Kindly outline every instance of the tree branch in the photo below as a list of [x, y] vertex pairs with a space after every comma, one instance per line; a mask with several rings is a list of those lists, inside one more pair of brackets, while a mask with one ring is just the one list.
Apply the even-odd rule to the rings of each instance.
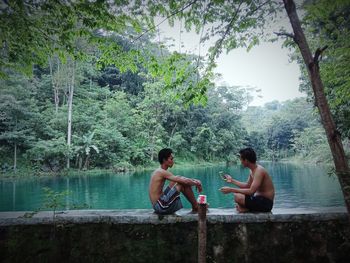
[[322, 56], [323, 51], [329, 47], [327, 45], [322, 48], [317, 48], [317, 49], [314, 56], [313, 61], [314, 59], [314, 63], [318, 63], [319, 61], [319, 57]]
[[221, 38], [215, 44], [215, 50], [214, 50], [212, 55], [210, 56], [210, 60], [213, 61], [214, 61], [217, 54], [221, 52], [220, 51], [222, 47], [223, 42], [226, 38], [226, 37], [230, 31], [232, 27], [232, 24], [235, 20], [240, 10], [241, 6], [243, 3], [243, 1], [241, 0], [241, 1], [237, 9], [236, 9], [234, 14], [229, 23], [227, 24], [226, 29]]
[[294, 35], [290, 33], [280, 32], [274, 32], [274, 34], [276, 34], [278, 36], [285, 36], [291, 38], [295, 41], [295, 36]]
[[138, 40], [143, 36], [152, 30], [156, 28], [171, 17], [174, 16], [179, 13], [183, 11], [189, 7], [190, 6], [197, 2], [199, 0], [195, 0], [182, 7], [181, 9], [177, 10], [169, 15], [168, 17], [164, 18], [161, 22], [145, 31], [133, 40], [130, 42], [132, 43], [136, 42]]
[[[235, 21], [237, 16], [241, 9], [241, 7], [244, 1], [242, 0], [241, 0], [239, 4], [239, 5], [235, 11], [235, 12], [229, 23], [227, 24], [225, 32], [222, 35], [221, 39], [218, 40], [215, 45], [215, 49], [212, 55], [212, 56], [211, 60], [215, 59], [216, 55], [219, 53], [220, 53], [223, 43], [227, 36], [230, 32], [234, 21]], [[243, 18], [244, 19], [255, 13], [258, 10], [268, 3], [269, 3], [269, 0], [267, 0], [260, 5], [253, 9], [248, 12]]]

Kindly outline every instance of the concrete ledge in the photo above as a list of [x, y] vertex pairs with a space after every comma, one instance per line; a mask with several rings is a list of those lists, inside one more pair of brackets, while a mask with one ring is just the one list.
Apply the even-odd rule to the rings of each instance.
[[[161, 216], [154, 214], [152, 209], [135, 209], [133, 210], [71, 210], [56, 212], [55, 219], [52, 211], [28, 212], [0, 212], [0, 226], [23, 225], [49, 224], [56, 223], [72, 223], [76, 224], [97, 223], [120, 224], [168, 224], [179, 223], [196, 222], [199, 217], [195, 214], [191, 214], [189, 209], [183, 209], [172, 215]], [[275, 209], [270, 213], [248, 213], [240, 214], [234, 209], [228, 209], [210, 208], [207, 214], [207, 223], [243, 223], [266, 222], [290, 222], [311, 221], [346, 220], [348, 216], [345, 207], [329, 207], [331, 208], [307, 209]]]
[[[174, 215], [158, 216], [148, 209], [142, 210], [71, 210], [57, 213], [42, 211], [37, 213], [27, 212], [0, 212], [0, 262], [103, 262], [136, 263], [152, 262], [163, 263], [173, 262], [185, 263], [198, 261], [198, 215], [189, 214], [189, 210], [183, 209]], [[318, 263], [322, 262], [337, 263], [349, 263], [350, 239], [350, 227], [348, 215], [344, 207], [339, 208], [305, 209], [275, 209], [270, 213], [255, 213], [237, 214], [236, 209], [222, 209], [210, 208], [207, 217], [207, 233], [206, 258], [208, 263], [244, 262], [251, 263], [277, 262], [282, 263]]]

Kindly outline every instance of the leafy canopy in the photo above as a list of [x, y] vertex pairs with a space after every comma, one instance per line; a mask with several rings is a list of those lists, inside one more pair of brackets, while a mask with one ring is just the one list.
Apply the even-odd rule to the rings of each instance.
[[[8, 69], [12, 69], [23, 72], [28, 74], [32, 74], [32, 66], [35, 64], [44, 65], [48, 57], [57, 52], [63, 59], [67, 54], [76, 58], [81, 58], [85, 55], [76, 48], [76, 39], [79, 37], [84, 37], [91, 43], [95, 43], [100, 46], [103, 53], [110, 52], [114, 50], [118, 51], [117, 46], [107, 42], [105, 36], [111, 33], [120, 34], [124, 32], [126, 28], [132, 26], [135, 30], [140, 32], [141, 28], [141, 19], [136, 19], [132, 10], [125, 11], [128, 7], [128, 1], [85, 1], [81, 0], [73, 1], [57, 1], [16, 0], [12, 1], [2, 1], [0, 5], [0, 41], [2, 45], [0, 50], [1, 54], [0, 61], [0, 77], [6, 77]], [[104, 54], [103, 58], [108, 54]]]

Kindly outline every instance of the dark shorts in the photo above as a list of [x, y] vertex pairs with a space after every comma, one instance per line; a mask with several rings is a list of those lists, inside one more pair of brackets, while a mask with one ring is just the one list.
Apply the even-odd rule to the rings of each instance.
[[273, 205], [273, 201], [265, 197], [257, 195], [253, 196], [255, 195], [248, 196], [250, 195], [245, 195], [245, 207], [251, 211], [254, 212], [270, 212], [272, 209]]
[[157, 214], [170, 214], [174, 213], [183, 207], [181, 202], [180, 195], [180, 194], [175, 187], [170, 188], [169, 185], [165, 190], [163, 194], [157, 201], [153, 206], [153, 208]]

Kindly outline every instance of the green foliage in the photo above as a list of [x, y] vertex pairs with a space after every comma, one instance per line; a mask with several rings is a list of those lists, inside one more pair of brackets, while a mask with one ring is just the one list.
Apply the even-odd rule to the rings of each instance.
[[44, 208], [46, 208], [52, 210], [54, 213], [55, 214], [58, 209], [62, 209], [65, 207], [66, 201], [67, 196], [68, 198], [69, 192], [68, 190], [60, 192], [57, 192], [48, 187], [44, 187], [43, 189], [45, 196]]
[[[301, 98], [281, 103], [275, 101], [270, 103], [266, 103], [263, 107], [248, 107], [242, 118], [244, 125], [249, 133], [247, 140], [247, 145], [251, 146], [257, 150], [258, 156], [268, 159], [277, 160], [283, 158], [289, 158], [296, 155], [303, 157], [308, 156], [312, 160], [329, 160], [320, 156], [324, 155], [311, 148], [302, 146], [308, 138], [315, 146], [319, 143], [314, 141], [309, 131], [315, 130], [319, 137], [326, 141], [325, 133], [320, 133], [321, 127], [318, 118], [313, 109], [313, 105], [307, 102], [306, 99]], [[325, 147], [323, 140], [320, 147]]]
[[[312, 51], [327, 46], [321, 57], [320, 63], [319, 61], [322, 80], [324, 84], [326, 96], [335, 120], [337, 128], [344, 137], [350, 138], [350, 82], [350, 47], [349, 43], [350, 31], [350, 2], [346, 0], [329, 1], [323, 0], [318, 2], [311, 1], [307, 2], [304, 7], [306, 11], [303, 22], [306, 27], [305, 32], [309, 40]], [[301, 89], [307, 92], [311, 101], [313, 98], [311, 85], [308, 79], [307, 73], [304, 65], [300, 62], [303, 72]], [[301, 60], [300, 55], [296, 54], [297, 61]]]
[[41, 167], [42, 170], [46, 172], [58, 172], [64, 167], [67, 156], [69, 154], [69, 150], [67, 146], [65, 138], [61, 137], [60, 138], [48, 140], [38, 140], [26, 153], [26, 158], [32, 161], [33, 165], [36, 167]]
[[[95, 132], [90, 132], [89, 134], [85, 135], [79, 140], [79, 137], [77, 141], [78, 141], [77, 146], [74, 147], [74, 154], [78, 156], [76, 157], [78, 160], [79, 161], [83, 161], [83, 159], [81, 158], [85, 157], [84, 168], [86, 169], [88, 168], [90, 155], [91, 150], [98, 154], [99, 152], [99, 150], [97, 146], [93, 144], [93, 139]], [[81, 168], [81, 162], [79, 165], [79, 168]]]
[[[238, 87], [220, 87], [215, 91], [208, 92], [208, 106], [194, 106], [184, 107], [185, 103], [177, 98], [177, 92], [187, 88], [180, 86], [175, 89], [165, 89], [165, 82], [144, 79], [138, 93], [134, 94], [137, 89], [126, 87], [122, 90], [123, 83], [133, 83], [134, 75], [127, 73], [119, 73], [121, 77], [121, 84], [112, 86], [100, 85], [101, 72], [94, 70], [88, 62], [76, 62], [76, 78], [74, 98], [73, 103], [72, 144], [69, 149], [66, 142], [67, 124], [67, 104], [65, 78], [65, 65], [53, 58], [52, 72], [47, 68], [38, 69], [33, 79], [27, 79], [33, 85], [31, 94], [25, 95], [28, 90], [21, 88], [15, 90], [13, 82], [7, 86], [12, 93], [17, 92], [13, 96], [14, 100], [23, 97], [29, 98], [31, 102], [28, 106], [27, 112], [34, 112], [19, 121], [30, 129], [33, 139], [25, 144], [18, 145], [21, 158], [29, 161], [38, 171], [51, 172], [61, 172], [65, 166], [67, 158], [71, 159], [71, 167], [78, 169], [127, 167], [131, 165], [147, 165], [156, 160], [157, 152], [164, 147], [172, 147], [176, 152], [178, 157], [213, 161], [230, 159], [242, 144], [244, 131], [240, 127], [240, 119], [239, 115], [243, 106], [247, 101], [247, 95]], [[55, 80], [61, 87], [58, 91], [59, 102], [56, 108], [53, 96], [52, 82], [49, 78], [54, 78], [59, 69], [61, 76]], [[1, 128], [7, 132], [11, 129], [9, 125]], [[206, 130], [210, 131], [210, 136], [206, 136]], [[1, 148], [3, 154], [8, 148]], [[10, 101], [4, 98], [4, 103]], [[9, 109], [8, 104], [4, 108]]]
[[[32, 66], [35, 64], [44, 65], [47, 60], [47, 57], [57, 53], [63, 58], [68, 54], [76, 58], [82, 58], [83, 53], [76, 48], [76, 41], [78, 37], [83, 37], [91, 43], [95, 43], [100, 44], [103, 48], [105, 38], [101, 37], [97, 32], [111, 32], [119, 33], [124, 31], [128, 24], [133, 24], [136, 30], [140, 28], [140, 22], [133, 17], [131, 12], [129, 17], [125, 12], [117, 12], [126, 8], [127, 2], [115, 2], [97, 1], [89, 2], [81, 1], [65, 2], [43, 1], [31, 1], [6, 1], [1, 4], [0, 23], [0, 39], [3, 44], [1, 48], [0, 72], [2, 76], [7, 75], [7, 69], [12, 69], [19, 70], [28, 74], [32, 74]], [[115, 46], [111, 46], [106, 52], [113, 52], [110, 51], [118, 48]]]
[[[130, 72], [135, 73], [139, 71], [141, 67], [148, 68], [148, 73], [155, 78], [163, 79], [165, 89], [174, 89], [181, 86], [184, 91], [177, 94], [183, 98], [185, 103], [206, 103], [206, 90], [212, 83], [212, 73], [208, 72], [201, 80], [194, 81], [190, 76], [198, 73], [196, 68], [188, 57], [175, 52], [171, 54], [167, 51], [164, 57], [162, 50], [157, 55], [154, 50], [159, 47], [144, 44], [139, 42], [149, 42], [147, 35], [139, 39], [141, 31], [145, 29], [143, 25], [154, 26], [154, 21], [142, 4], [132, 3], [125, 1], [94, 1], [88, 3], [84, 1], [66, 2], [31, 1], [7, 1], [1, 4], [0, 23], [0, 40], [2, 44], [0, 51], [2, 55], [0, 61], [0, 77], [7, 77], [11, 74], [9, 70], [16, 70], [31, 77], [34, 65], [45, 66], [46, 62], [56, 57], [60, 59], [63, 65], [70, 59], [75, 60], [95, 61], [95, 65], [99, 70], [112, 66], [116, 67], [120, 73]], [[64, 78], [65, 71], [55, 72], [52, 78], [52, 83], [56, 82], [61, 90], [64, 85], [59, 81]], [[150, 2], [148, 8], [153, 12], [157, 12]]]
[[[302, 100], [295, 100], [282, 103], [272, 102], [262, 107], [248, 107], [251, 97], [248, 90], [233, 86], [213, 86], [215, 59], [224, 50], [229, 51], [237, 47], [244, 47], [248, 50], [265, 38], [262, 34], [266, 19], [273, 19], [282, 4], [273, 1], [194, 1], [190, 3], [180, 0], [129, 4], [127, 1], [57, 2], [34, 1], [3, 3], [0, 15], [0, 39], [3, 44], [1, 49], [0, 72], [10, 78], [1, 81], [0, 93], [1, 143], [0, 154], [4, 155], [15, 144], [21, 157], [35, 164], [38, 169], [46, 171], [61, 171], [69, 157], [73, 168], [81, 169], [98, 168], [109, 168], [132, 165], [147, 165], [153, 162], [160, 147], [172, 147], [180, 158], [210, 161], [230, 161], [240, 148], [245, 145], [253, 146], [261, 157], [277, 159], [294, 155], [308, 156], [318, 151], [310, 146], [317, 144], [310, 132], [312, 128], [319, 129], [319, 124], [310, 104]], [[305, 17], [305, 25], [309, 26], [310, 36], [320, 33], [322, 44], [329, 44], [329, 56], [323, 58], [322, 74], [326, 81], [326, 90], [340, 130], [347, 135], [348, 129], [348, 60], [348, 30], [347, 1], [337, 0], [337, 7], [317, 8], [311, 4]], [[186, 29], [194, 28], [198, 32], [203, 31], [201, 42], [216, 36], [217, 40], [206, 58], [171, 52], [161, 43], [151, 43], [152, 32], [149, 36], [141, 34], [145, 24], [154, 29], [154, 17], [158, 14], [169, 17], [170, 25], [176, 17], [183, 19]], [[72, 144], [69, 149], [66, 144], [67, 130], [67, 94], [69, 85], [74, 85], [72, 125]], [[34, 73], [31, 77], [16, 76], [10, 69]], [[327, 1], [321, 1], [321, 7], [328, 7]], [[73, 62], [75, 78], [72, 84]]]
[[88, 208], [88, 205], [75, 203], [70, 197], [72, 193], [68, 190], [60, 191], [55, 191], [52, 189], [48, 187], [43, 187], [44, 195], [45, 196], [44, 207], [41, 209], [48, 209], [53, 211], [53, 215], [54, 219], [57, 211], [58, 210], [65, 210], [70, 207], [67, 207], [67, 203], [69, 203], [72, 209], [79, 209]]
[[315, 162], [323, 162], [330, 161], [332, 157], [329, 149], [325, 132], [321, 127], [313, 127], [311, 128], [307, 128], [302, 131], [294, 136], [293, 143], [292, 145], [295, 151], [303, 158], [307, 159], [311, 159]]

